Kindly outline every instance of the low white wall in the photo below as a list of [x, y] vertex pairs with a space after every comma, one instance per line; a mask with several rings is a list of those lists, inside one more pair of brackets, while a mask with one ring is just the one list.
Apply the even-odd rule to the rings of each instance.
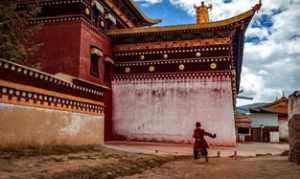
[[279, 132], [270, 132], [270, 142], [274, 143], [278, 143], [279, 141]]
[[279, 135], [280, 139], [284, 140], [288, 140], [289, 136], [288, 121], [289, 120], [279, 120]]

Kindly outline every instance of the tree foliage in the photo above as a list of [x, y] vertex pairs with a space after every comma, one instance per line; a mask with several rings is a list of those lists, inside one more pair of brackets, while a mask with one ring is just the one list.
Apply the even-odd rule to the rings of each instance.
[[2, 58], [20, 63], [24, 63], [26, 59], [27, 59], [37, 50], [38, 46], [37, 44], [34, 44], [32, 38], [35, 32], [39, 29], [39, 25], [33, 25], [32, 19], [38, 15], [40, 9], [38, 8], [37, 4], [18, 5], [16, 1], [8, 0], [0, 0], [0, 58]]

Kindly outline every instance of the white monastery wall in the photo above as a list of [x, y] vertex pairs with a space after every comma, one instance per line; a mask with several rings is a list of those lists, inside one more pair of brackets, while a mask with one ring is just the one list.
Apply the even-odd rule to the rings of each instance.
[[236, 144], [234, 117], [232, 97], [232, 90], [230, 78], [226, 77], [223, 79], [197, 79], [175, 80], [157, 80], [113, 81], [113, 115], [114, 133], [125, 137], [131, 140], [154, 141], [184, 143], [188, 143], [192, 142], [192, 135], [196, 121], [200, 121], [205, 129], [209, 132], [218, 134], [216, 139], [208, 139], [209, 143], [214, 145], [231, 146]]

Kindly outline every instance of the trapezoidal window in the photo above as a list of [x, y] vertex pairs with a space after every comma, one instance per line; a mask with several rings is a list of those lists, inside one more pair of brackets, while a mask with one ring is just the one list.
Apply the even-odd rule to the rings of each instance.
[[91, 46], [90, 61], [90, 74], [93, 76], [98, 78], [99, 76], [99, 62], [101, 57], [103, 57], [103, 52], [98, 48], [94, 46]]
[[95, 54], [91, 54], [90, 61], [90, 74], [95, 77], [99, 77], [99, 58], [100, 58], [99, 56]]

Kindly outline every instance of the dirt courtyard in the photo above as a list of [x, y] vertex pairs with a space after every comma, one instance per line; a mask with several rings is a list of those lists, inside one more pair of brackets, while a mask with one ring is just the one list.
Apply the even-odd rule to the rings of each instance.
[[209, 163], [205, 163], [203, 158], [194, 162], [191, 156], [155, 155], [128, 152], [116, 150], [99, 146], [84, 146], [82, 147], [55, 147], [42, 149], [0, 150], [0, 179], [94, 179], [172, 179], [197, 179], [201, 178], [208, 179], [280, 179], [300, 179], [300, 166], [288, 162], [287, 156], [272, 156], [250, 157], [239, 157], [235, 159], [231, 157], [219, 158], [211, 157]]
[[204, 159], [196, 161], [190, 160], [184, 160], [166, 163], [160, 167], [152, 169], [146, 171], [141, 174], [119, 178], [120, 179], [300, 179], [300, 166], [297, 166], [288, 162], [286, 157], [270, 156], [272, 157], [245, 158], [240, 158], [236, 160], [232, 158], [212, 158], [208, 164], [204, 162]]

